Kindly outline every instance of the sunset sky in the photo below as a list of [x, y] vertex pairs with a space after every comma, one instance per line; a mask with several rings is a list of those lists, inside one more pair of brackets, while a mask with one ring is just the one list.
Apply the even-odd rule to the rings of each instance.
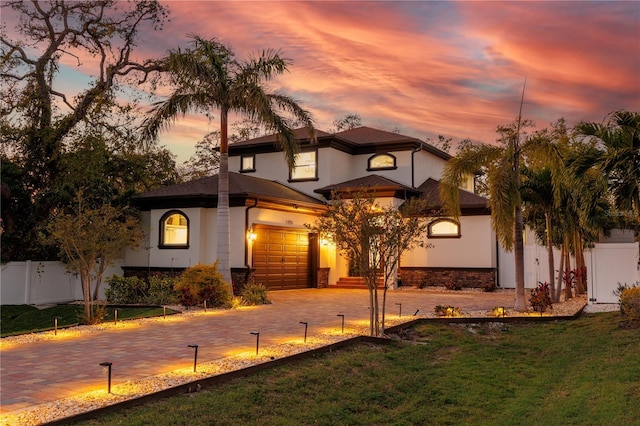
[[[465, 138], [491, 143], [496, 139], [496, 125], [509, 123], [517, 116], [523, 83], [527, 79], [523, 116], [534, 120], [539, 129], [564, 116], [570, 126], [581, 120], [600, 121], [610, 112], [621, 109], [640, 111], [640, 1], [595, 2], [587, 1], [547, 2], [440, 2], [422, 1], [277, 2], [165, 1], [171, 10], [170, 20], [161, 32], [143, 34], [143, 40], [137, 52], [140, 57], [161, 57], [169, 49], [187, 45], [187, 34], [194, 33], [206, 38], [215, 37], [230, 45], [241, 59], [266, 48], [280, 49], [293, 63], [289, 72], [271, 84], [272, 88], [292, 96], [313, 113], [318, 129], [330, 131], [334, 120], [350, 113], [360, 114], [364, 125], [389, 130], [396, 128], [403, 134], [423, 139], [441, 134], [456, 141]], [[216, 129], [217, 121], [209, 123], [203, 116], [188, 116], [161, 135], [161, 141], [184, 161], [194, 152], [193, 146], [207, 132]], [[81, 81], [70, 69], [63, 69], [69, 82]]]

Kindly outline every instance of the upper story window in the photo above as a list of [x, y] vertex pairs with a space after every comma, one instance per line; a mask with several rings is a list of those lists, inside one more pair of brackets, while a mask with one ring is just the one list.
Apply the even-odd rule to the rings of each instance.
[[312, 151], [305, 151], [298, 154], [295, 165], [290, 172], [290, 180], [318, 180], [317, 171], [317, 149]]
[[445, 218], [441, 218], [433, 221], [428, 224], [428, 238], [461, 238], [460, 225], [457, 221], [450, 219]]
[[375, 170], [385, 170], [396, 169], [396, 159], [394, 155], [388, 154], [378, 154], [369, 158], [368, 163], [368, 171]]
[[241, 158], [240, 172], [246, 173], [249, 172], [255, 172], [255, 156], [256, 155], [253, 154], [249, 155], [242, 155]]
[[188, 248], [189, 238], [189, 218], [183, 213], [175, 209], [164, 214], [160, 220], [160, 248]]

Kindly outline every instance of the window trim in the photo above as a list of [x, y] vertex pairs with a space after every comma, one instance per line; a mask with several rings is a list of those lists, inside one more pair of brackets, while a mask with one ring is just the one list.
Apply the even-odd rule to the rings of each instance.
[[315, 177], [295, 178], [293, 176], [293, 168], [289, 168], [289, 177], [288, 182], [298, 182], [317, 181], [319, 180], [318, 175], [319, 164], [319, 160], [318, 149], [317, 148], [313, 149], [308, 149], [300, 151], [300, 153], [315, 153]]
[[[383, 152], [385, 153], [377, 153], [369, 157], [367, 163], [367, 171], [392, 170], [398, 169], [397, 168], [397, 160], [395, 156], [394, 155], [387, 152]], [[373, 160], [377, 157], [382, 157], [380, 156], [384, 156], [392, 158], [393, 162], [393, 166], [379, 167], [372, 167], [371, 164]]]
[[[256, 171], [256, 158], [255, 154], [242, 154], [240, 158], [240, 168], [239, 172], [242, 173], [251, 173]], [[245, 169], [243, 167], [243, 160], [246, 158], [252, 158], [253, 168], [249, 168]]]
[[[159, 236], [158, 249], [189, 249], [190, 231], [190, 219], [183, 211], [174, 209], [166, 212], [162, 215], [159, 221]], [[187, 223], [187, 239], [185, 244], [169, 244], [165, 243], [165, 223], [168, 218], [175, 214], [179, 214], [185, 218]]]
[[[461, 229], [460, 222], [456, 220], [449, 218], [439, 218], [430, 222], [427, 226], [427, 238], [432, 239], [444, 239], [461, 238]], [[457, 228], [457, 234], [449, 234], [443, 235], [433, 234], [432, 230], [434, 225], [442, 222], [446, 222], [455, 224]]]

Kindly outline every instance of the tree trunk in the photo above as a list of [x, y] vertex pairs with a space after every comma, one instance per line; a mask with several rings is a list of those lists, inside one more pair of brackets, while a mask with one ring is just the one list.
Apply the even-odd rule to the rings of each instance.
[[523, 228], [522, 210], [520, 206], [516, 206], [514, 214], [515, 219], [514, 228], [514, 247], [515, 269], [515, 284], [516, 288], [514, 310], [521, 312], [526, 312], [527, 308], [525, 295], [524, 274], [524, 257]]
[[378, 295], [377, 284], [374, 280], [374, 316], [375, 332], [375, 336], [380, 336], [380, 327], [379, 304]]
[[386, 301], [388, 286], [386, 281], [385, 279], [383, 295], [382, 310], [381, 331], [381, 335], [384, 336], [385, 332], [385, 325], [386, 305]]
[[556, 299], [555, 284], [555, 268], [553, 252], [553, 245], [551, 233], [551, 223], [550, 216], [547, 212], [545, 215], [546, 231], [546, 240], [548, 260], [549, 281], [550, 288], [550, 292], [554, 302], [559, 302], [559, 293], [558, 296]]
[[568, 300], [572, 298], [572, 290], [571, 267], [570, 258], [569, 237], [567, 236], [563, 239], [565, 240], [564, 245], [565, 245], [564, 256], [565, 257], [564, 262], [564, 268], [565, 290], [565, 300]]
[[87, 324], [92, 323], [91, 297], [90, 284], [90, 273], [87, 271], [81, 272], [81, 278], [83, 295], [84, 309], [84, 319]]
[[373, 287], [370, 286], [372, 285], [368, 285], [369, 295], [369, 301], [370, 331], [370, 335], [372, 336], [376, 335], [374, 333], [374, 291]]
[[554, 296], [557, 301], [561, 300], [560, 299], [562, 289], [564, 261], [564, 257], [565, 247], [563, 243], [561, 246], [561, 254], [560, 259], [559, 272], [557, 278], [557, 285], [556, 292]]
[[223, 108], [221, 111], [221, 135], [219, 172], [218, 193], [216, 230], [217, 234], [217, 256], [220, 271], [224, 279], [227, 283], [232, 295], [233, 293], [233, 286], [231, 274], [230, 257], [230, 223], [229, 200], [229, 183], [228, 160], [228, 133], [227, 110]]

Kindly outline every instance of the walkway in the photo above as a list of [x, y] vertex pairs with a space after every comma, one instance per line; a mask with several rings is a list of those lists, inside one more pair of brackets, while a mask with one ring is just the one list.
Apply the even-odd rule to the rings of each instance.
[[[113, 384], [117, 384], [187, 367], [193, 363], [193, 350], [186, 345], [199, 344], [198, 362], [212, 361], [255, 348], [255, 336], [250, 335], [251, 330], [260, 332], [260, 346], [264, 347], [300, 338], [304, 329], [300, 322], [308, 322], [308, 335], [341, 327], [337, 314], [344, 314], [346, 327], [368, 321], [368, 296], [366, 290], [322, 289], [308, 289], [272, 292], [268, 295], [274, 304], [235, 310], [209, 311], [200, 315], [178, 315], [173, 318], [138, 321], [131, 325], [123, 322], [114, 327], [88, 334], [64, 337], [62, 332], [55, 338], [15, 346], [7, 345], [1, 350], [0, 389], [0, 409], [2, 414], [17, 412], [36, 405], [57, 400], [104, 386], [104, 379], [99, 363], [106, 361], [113, 362]], [[460, 307], [463, 312], [490, 310], [496, 306], [512, 306], [513, 291], [441, 293], [402, 290], [388, 292], [387, 311], [389, 317], [397, 317], [401, 305], [403, 316], [413, 316], [415, 312], [432, 314], [435, 305], [449, 305]]]

